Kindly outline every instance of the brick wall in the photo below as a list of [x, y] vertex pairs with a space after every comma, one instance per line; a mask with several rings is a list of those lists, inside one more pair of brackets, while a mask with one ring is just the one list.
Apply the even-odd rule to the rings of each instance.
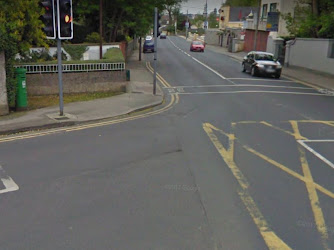
[[[114, 91], [124, 91], [126, 86], [126, 71], [102, 71], [100, 72], [89, 72], [67, 73], [63, 73], [63, 89], [64, 93], [84, 93], [91, 92]], [[44, 95], [57, 94], [59, 93], [58, 84], [58, 73], [50, 73], [48, 74], [27, 74], [27, 87], [28, 95]]]

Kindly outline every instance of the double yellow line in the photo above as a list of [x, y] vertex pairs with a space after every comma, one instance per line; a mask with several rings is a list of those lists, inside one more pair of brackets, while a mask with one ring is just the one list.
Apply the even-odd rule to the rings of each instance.
[[[157, 78], [161, 83], [164, 87], [169, 88], [174, 88], [158, 73], [156, 73], [157, 77]], [[154, 70], [151, 65], [150, 62], [146, 62], [146, 66], [151, 73], [153, 74], [154, 72]], [[173, 99], [174, 97], [175, 99], [175, 100], [176, 105], [179, 101], [179, 95], [176, 93], [171, 95]]]
[[[12, 141], [32, 138], [44, 136], [63, 132], [63, 133], [91, 128], [109, 125], [130, 121], [155, 115], [160, 114], [172, 108], [173, 105], [178, 102], [179, 98], [178, 95], [172, 95], [169, 103], [161, 109], [148, 112], [149, 113], [135, 115], [133, 116], [109, 121], [99, 122], [83, 125], [53, 129], [40, 132], [23, 132], [23, 133], [10, 136], [6, 136], [0, 137], [0, 143]], [[166, 87], [172, 87], [169, 83], [158, 74], [157, 73], [157, 77], [162, 84]], [[146, 65], [149, 71], [153, 73], [153, 69], [148, 62]]]

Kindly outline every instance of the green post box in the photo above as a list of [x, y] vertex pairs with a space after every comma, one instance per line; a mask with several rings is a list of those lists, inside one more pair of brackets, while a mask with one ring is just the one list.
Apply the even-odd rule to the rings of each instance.
[[16, 100], [16, 110], [26, 110], [27, 108], [27, 98], [26, 79], [26, 69], [22, 68], [16, 68], [15, 70], [15, 74], [17, 83]]

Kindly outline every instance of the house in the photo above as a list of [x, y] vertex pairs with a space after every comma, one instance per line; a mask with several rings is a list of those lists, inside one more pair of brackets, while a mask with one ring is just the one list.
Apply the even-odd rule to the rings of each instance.
[[250, 16], [257, 12], [257, 8], [251, 7], [240, 7], [222, 6], [219, 10], [219, 24], [218, 41], [218, 45], [229, 48], [229, 51], [236, 51], [232, 47], [233, 39], [240, 39], [242, 44], [241, 48], [243, 49], [243, 43], [242, 41], [244, 37], [244, 30], [245, 20]]
[[[287, 0], [262, 0], [261, 3], [260, 15], [259, 26], [259, 30], [275, 32], [277, 36], [288, 36], [289, 33], [286, 27], [286, 21], [282, 18], [282, 14], [294, 13], [294, 10], [296, 3], [295, 1]], [[245, 28], [250, 29], [255, 29], [256, 21], [256, 16], [252, 20], [248, 19], [246, 22]], [[273, 21], [277, 22], [276, 30], [272, 29], [272, 23]], [[276, 20], [270, 20], [270, 16], [278, 16], [274, 18]]]
[[257, 12], [257, 8], [251, 7], [238, 7], [222, 6], [219, 10], [219, 30], [223, 30], [227, 28], [243, 28], [246, 18], [252, 13], [253, 13]]

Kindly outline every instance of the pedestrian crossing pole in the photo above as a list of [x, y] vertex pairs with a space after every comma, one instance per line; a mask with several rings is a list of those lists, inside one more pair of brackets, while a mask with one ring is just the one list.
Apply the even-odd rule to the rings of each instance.
[[158, 10], [156, 6], [154, 9], [154, 68], [153, 85], [153, 95], [156, 95], [156, 81], [157, 61], [157, 43], [158, 25]]

